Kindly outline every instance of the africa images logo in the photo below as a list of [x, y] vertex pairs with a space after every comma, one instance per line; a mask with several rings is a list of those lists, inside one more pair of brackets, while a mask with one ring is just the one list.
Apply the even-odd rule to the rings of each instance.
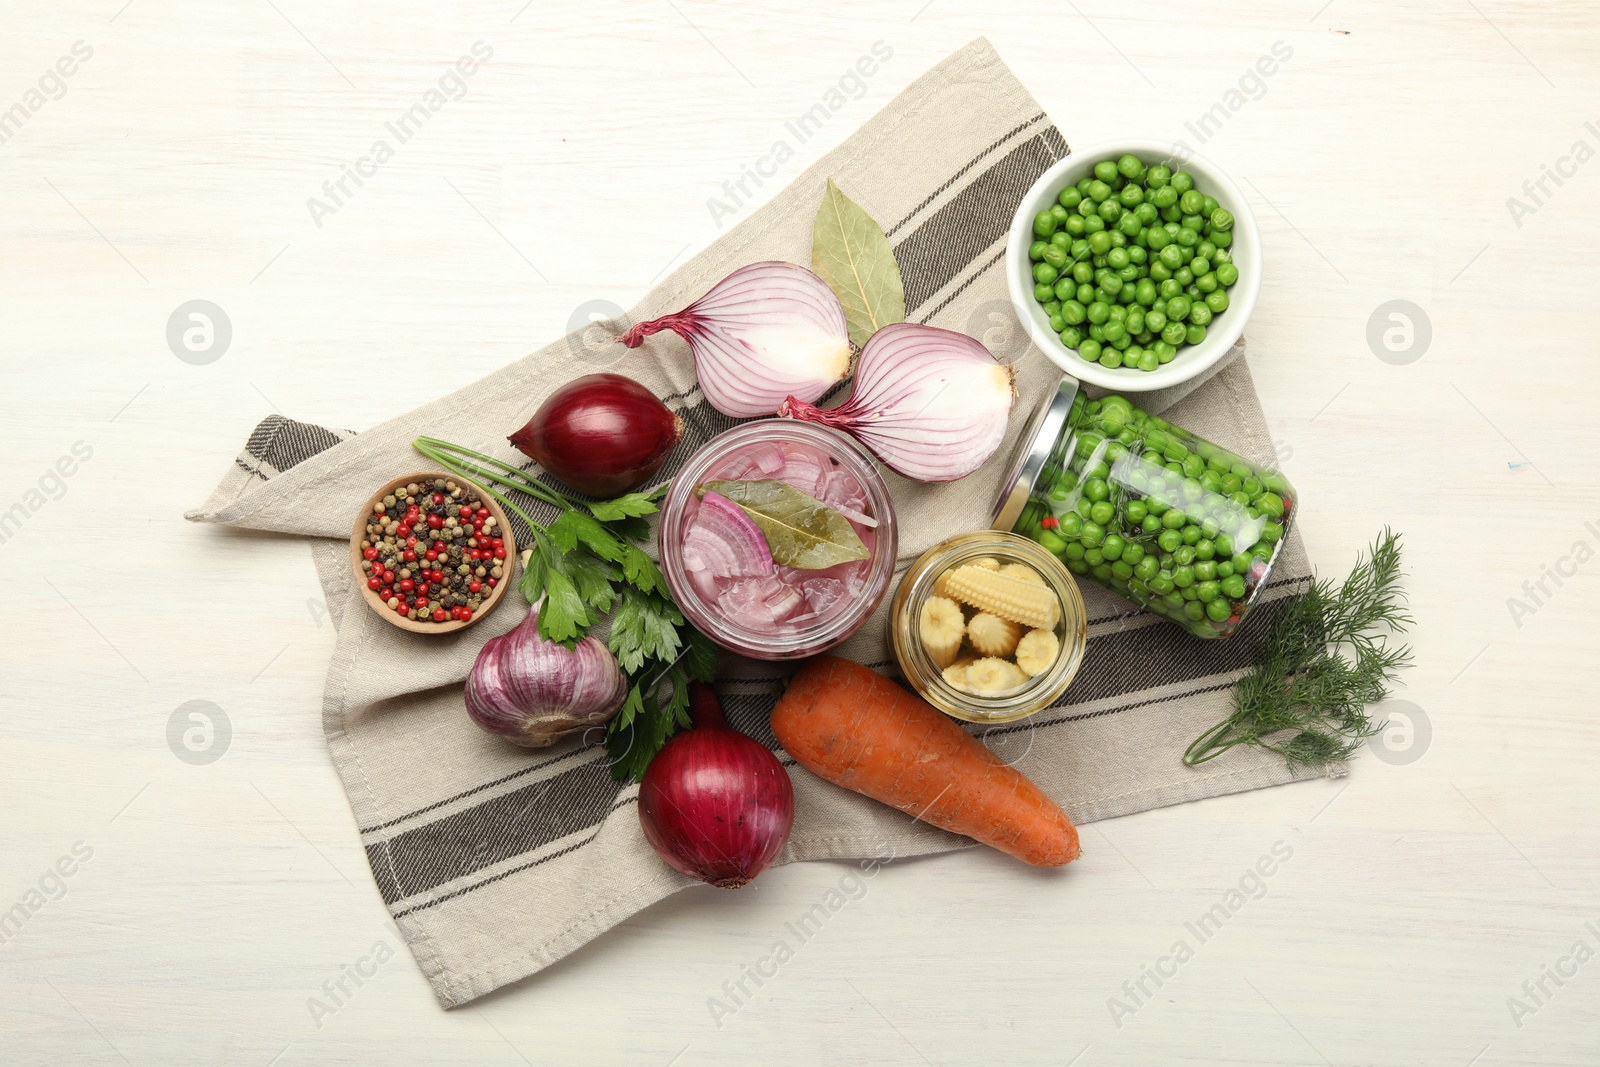
[[[384, 128], [394, 139], [395, 144], [403, 145], [418, 134], [429, 119], [450, 101], [462, 99], [468, 92], [468, 79], [493, 57], [494, 49], [480, 39], [471, 45], [471, 55], [463, 55], [414, 103], [395, 120], [384, 123]], [[373, 142], [368, 151], [349, 165], [343, 165], [339, 178], [324, 181], [322, 188], [324, 198], [312, 196], [305, 201], [312, 220], [320, 230], [326, 217], [336, 214], [369, 179], [377, 176], [379, 167], [392, 161], [396, 156], [395, 145], [382, 136]]]
[[36, 86], [28, 89], [19, 101], [0, 113], [0, 145], [7, 143], [19, 133], [27, 122], [50, 102], [59, 100], [67, 94], [68, 86], [66, 81], [76, 74], [81, 64], [90, 61], [95, 51], [82, 39], [71, 45], [70, 53], [63, 55], [37, 79]]
[[58, 500], [66, 495], [69, 488], [67, 480], [76, 474], [83, 463], [88, 461], [94, 454], [93, 448], [84, 439], [72, 443], [70, 454], [63, 454], [39, 477], [37, 484], [26, 489], [20, 499], [8, 507], [0, 508], [0, 544], [4, 544], [16, 536], [34, 515], [45, 507], [49, 501]]

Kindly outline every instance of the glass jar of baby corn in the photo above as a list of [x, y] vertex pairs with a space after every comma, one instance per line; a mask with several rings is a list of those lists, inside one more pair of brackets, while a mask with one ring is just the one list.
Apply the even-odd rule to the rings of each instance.
[[998, 723], [1021, 719], [1054, 703], [1078, 671], [1086, 644], [1086, 612], [1075, 581], [1062, 562], [1036, 542], [1012, 533], [988, 530], [954, 536], [930, 548], [907, 570], [894, 598], [889, 622], [894, 651], [908, 685], [928, 702], [953, 717], [973, 722]]

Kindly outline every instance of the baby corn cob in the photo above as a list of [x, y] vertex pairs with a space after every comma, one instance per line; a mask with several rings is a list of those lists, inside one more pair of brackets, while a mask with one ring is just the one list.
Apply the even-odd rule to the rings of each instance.
[[966, 688], [966, 672], [968, 668], [975, 661], [969, 657], [965, 657], [943, 669], [943, 677], [947, 683], [957, 688]]
[[1024, 630], [1019, 624], [987, 612], [980, 612], [971, 619], [967, 626], [967, 636], [972, 646], [980, 655], [990, 657], [1008, 657], [1016, 650]]
[[1039, 675], [1050, 668], [1057, 659], [1060, 649], [1059, 640], [1053, 631], [1036, 629], [1030, 631], [1022, 638], [1017, 647], [1015, 659], [1019, 668], [1030, 677]]
[[941, 669], [950, 665], [956, 660], [962, 642], [965, 623], [963, 613], [956, 602], [947, 598], [934, 596], [928, 599], [921, 609], [919, 624], [919, 635], [927, 655]]
[[1022, 563], [1010, 563], [999, 568], [1000, 574], [1041, 585], [1045, 584], [1043, 578], [1032, 568]]
[[[1002, 569], [999, 561], [993, 557], [980, 557], [970, 561], [965, 565], [991, 571], [996, 571]], [[933, 595], [954, 599], [958, 599], [946, 589], [945, 584], [948, 578], [957, 568], [952, 568], [940, 576], [936, 581], [933, 588]]]
[[979, 660], [967, 667], [963, 681], [963, 688], [980, 693], [995, 693], [1017, 688], [1028, 681], [1028, 677], [1019, 667], [1007, 660], [990, 657]]
[[969, 565], [950, 571], [943, 580], [948, 591], [956, 599], [1029, 628], [1053, 630], [1057, 624], [1060, 607], [1058, 597], [1049, 587]]

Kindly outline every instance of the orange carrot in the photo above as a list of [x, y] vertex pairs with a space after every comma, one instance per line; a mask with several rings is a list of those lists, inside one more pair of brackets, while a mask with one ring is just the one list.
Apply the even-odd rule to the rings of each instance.
[[1061, 866], [1079, 856], [1078, 834], [1069, 817], [1034, 784], [932, 706], [885, 677], [855, 662], [821, 655], [797, 672], [772, 714], [772, 726], [783, 747], [807, 770], [836, 785], [861, 793], [942, 828], [965, 835], [1036, 866]]

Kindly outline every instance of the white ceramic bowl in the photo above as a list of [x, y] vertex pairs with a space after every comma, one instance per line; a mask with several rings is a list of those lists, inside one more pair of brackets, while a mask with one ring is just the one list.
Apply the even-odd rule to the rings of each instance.
[[[1021, 201], [1009, 234], [1006, 263], [1009, 292], [1016, 312], [1035, 346], [1067, 373], [1083, 381], [1120, 392], [1152, 391], [1185, 382], [1212, 367], [1239, 339], [1258, 298], [1261, 280], [1261, 247], [1258, 226], [1242, 193], [1216, 165], [1195, 154], [1178, 155], [1170, 141], [1128, 140], [1091, 145], [1074, 151], [1042, 174]], [[1203, 343], [1183, 346], [1173, 361], [1150, 372], [1124, 368], [1109, 369], [1081, 358], [1050, 329], [1048, 317], [1035, 299], [1029, 248], [1034, 240], [1032, 220], [1042, 210], [1056, 203], [1060, 190], [1091, 173], [1095, 163], [1131, 152], [1148, 165], [1164, 164], [1193, 175], [1196, 189], [1213, 197], [1234, 216], [1232, 255], [1240, 279], [1228, 290], [1229, 308], [1214, 317]]]

